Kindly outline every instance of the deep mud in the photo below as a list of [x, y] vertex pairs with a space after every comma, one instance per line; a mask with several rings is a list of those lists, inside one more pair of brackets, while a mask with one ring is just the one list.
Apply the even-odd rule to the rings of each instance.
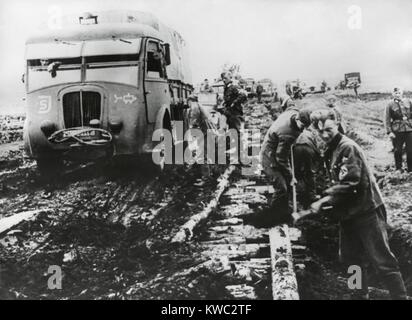
[[[37, 217], [34, 221], [24, 222], [17, 226], [7, 236], [3, 235], [0, 258], [2, 284], [0, 298], [7, 299], [23, 298], [36, 299], [91, 299], [164, 299], [203, 298], [213, 296], [213, 282], [207, 279], [207, 273], [200, 276], [194, 290], [187, 290], [191, 277], [166, 283], [162, 281], [182, 270], [203, 262], [196, 254], [196, 249], [189, 246], [172, 247], [169, 242], [172, 236], [188, 217], [201, 208], [202, 202], [207, 202], [214, 190], [217, 177], [224, 168], [215, 167], [208, 176], [202, 176], [201, 167], [187, 167], [173, 168], [160, 175], [154, 175], [136, 167], [121, 168], [116, 171], [83, 172], [83, 177], [64, 176], [50, 186], [38, 180], [35, 171], [31, 172], [33, 181], [14, 177], [17, 181], [3, 180], [3, 186], [1, 214], [7, 216], [25, 210], [46, 208], [50, 211]], [[62, 267], [63, 277], [61, 290], [48, 290], [47, 283], [50, 274], [46, 273], [52, 264]], [[201, 188], [193, 186], [203, 180]], [[133, 289], [140, 282], [139, 290]], [[220, 287], [215, 292], [222, 292]]]

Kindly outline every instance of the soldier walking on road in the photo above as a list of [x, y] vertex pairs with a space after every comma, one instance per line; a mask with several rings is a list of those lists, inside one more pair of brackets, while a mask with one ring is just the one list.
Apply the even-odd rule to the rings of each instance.
[[261, 99], [263, 91], [263, 87], [261, 83], [259, 81], [256, 88], [257, 100], [258, 98], [258, 103], [261, 103]]
[[392, 140], [394, 150], [395, 164], [396, 170], [402, 171], [402, 164], [403, 148], [406, 143], [407, 166], [408, 172], [412, 172], [412, 104], [410, 100], [403, 99], [403, 93], [401, 88], [397, 87], [393, 89], [393, 99], [387, 106], [385, 110], [385, 128], [387, 133]]
[[362, 281], [361, 289], [357, 289], [354, 296], [361, 299], [368, 299], [367, 267], [370, 263], [376, 270], [389, 291], [392, 299], [407, 300], [406, 289], [399, 268], [397, 260], [389, 247], [386, 225], [386, 211], [379, 188], [362, 150], [358, 144], [349, 138], [339, 133], [335, 113], [326, 109], [314, 124], [320, 136], [329, 147], [325, 155], [332, 180], [334, 184], [324, 192], [326, 196], [311, 205], [312, 212], [319, 213], [324, 206], [332, 206], [333, 216], [340, 221], [340, 249], [341, 257], [348, 266], [356, 266], [360, 268]]
[[230, 129], [235, 129], [240, 133], [241, 126], [244, 121], [243, 114], [243, 105], [247, 100], [247, 96], [240, 92], [239, 87], [233, 84], [230, 72], [224, 72], [221, 76], [223, 81], [225, 85], [224, 90], [224, 113], [227, 118], [227, 122]]

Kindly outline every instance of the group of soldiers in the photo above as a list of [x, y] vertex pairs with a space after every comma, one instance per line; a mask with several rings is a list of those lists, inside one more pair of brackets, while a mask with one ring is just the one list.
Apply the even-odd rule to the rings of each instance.
[[[336, 96], [327, 95], [325, 107], [320, 109], [298, 108], [291, 97], [281, 99], [282, 112], [272, 124], [266, 134], [261, 150], [261, 163], [265, 174], [273, 184], [274, 192], [271, 204], [264, 210], [248, 217], [247, 222], [259, 226], [272, 226], [277, 224], [294, 222], [289, 202], [293, 188], [298, 184], [298, 180], [304, 184], [300, 203], [313, 214], [330, 214], [333, 220], [338, 221], [340, 226], [339, 239], [341, 260], [349, 266], [356, 265], [362, 269], [362, 288], [354, 290], [353, 296], [357, 299], [369, 299], [367, 270], [370, 265], [377, 271], [393, 299], [407, 299], [406, 288], [400, 272], [398, 262], [389, 246], [386, 225], [386, 210], [380, 190], [362, 149], [356, 142], [345, 135], [346, 131], [341, 112], [336, 106]], [[386, 109], [386, 129], [394, 144], [396, 168], [401, 170], [403, 144], [407, 146], [408, 170], [412, 170], [412, 102], [402, 100], [402, 91], [396, 87], [393, 93], [393, 99]], [[224, 102], [230, 126], [238, 129], [243, 113], [241, 107], [245, 98], [240, 95], [238, 89], [231, 83], [230, 74], [221, 74], [225, 84]], [[315, 182], [316, 176], [324, 178], [324, 190], [319, 190], [319, 184]]]

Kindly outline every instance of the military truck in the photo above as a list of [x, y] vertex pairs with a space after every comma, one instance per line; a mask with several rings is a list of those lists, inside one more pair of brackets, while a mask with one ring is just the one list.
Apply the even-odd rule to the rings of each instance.
[[151, 154], [157, 143], [151, 139], [155, 129], [173, 130], [176, 121], [183, 121], [186, 130], [188, 126], [188, 108], [187, 99], [193, 90], [186, 43], [179, 33], [167, 27], [151, 14], [132, 11], [110, 11], [112, 12], [88, 13], [78, 16], [68, 16], [63, 19], [63, 28], [39, 32], [29, 38], [26, 43], [26, 65], [25, 80], [27, 100], [27, 116], [24, 127], [24, 141], [27, 154], [37, 160], [39, 169], [49, 171], [53, 167], [62, 163], [62, 159], [94, 159], [98, 157], [110, 157], [118, 155], [134, 155], [151, 160]]

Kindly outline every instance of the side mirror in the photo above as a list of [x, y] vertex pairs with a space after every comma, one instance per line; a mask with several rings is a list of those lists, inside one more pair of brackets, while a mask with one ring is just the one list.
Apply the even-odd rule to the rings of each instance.
[[170, 65], [171, 63], [170, 48], [170, 44], [166, 43], [164, 44], [165, 54], [165, 59], [166, 65]]

